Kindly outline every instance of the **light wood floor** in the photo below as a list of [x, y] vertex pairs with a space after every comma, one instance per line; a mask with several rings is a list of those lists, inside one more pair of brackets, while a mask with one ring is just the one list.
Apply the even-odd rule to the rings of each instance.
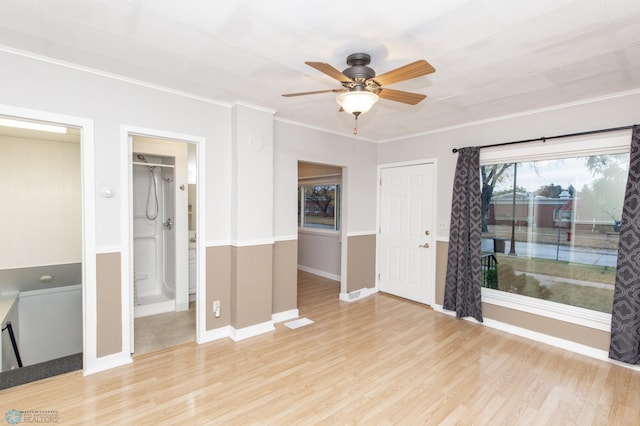
[[293, 331], [278, 323], [274, 332], [238, 342], [225, 340], [199, 345], [192, 343], [137, 357], [133, 364], [83, 378], [80, 371], [0, 392], [0, 410], [58, 410], [61, 424], [278, 424], [397, 424], [524, 425], [567, 424], [638, 425], [640, 421], [640, 373], [613, 364], [592, 359], [433, 312], [429, 308], [380, 293], [352, 303], [338, 301], [338, 283], [303, 273], [299, 274], [299, 313], [315, 322]]

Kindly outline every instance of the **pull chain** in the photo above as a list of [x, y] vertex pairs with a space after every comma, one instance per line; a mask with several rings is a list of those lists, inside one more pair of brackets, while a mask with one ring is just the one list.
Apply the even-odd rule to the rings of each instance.
[[358, 118], [360, 114], [360, 112], [354, 112], [353, 114], [355, 118], [354, 129], [353, 134], [356, 135], [358, 134], [357, 123], [358, 125]]

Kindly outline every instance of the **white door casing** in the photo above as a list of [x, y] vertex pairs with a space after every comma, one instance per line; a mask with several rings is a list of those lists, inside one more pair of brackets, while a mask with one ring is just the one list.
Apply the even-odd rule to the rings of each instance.
[[96, 241], [96, 212], [94, 138], [94, 123], [91, 119], [8, 105], [0, 104], [0, 115], [19, 120], [23, 119], [51, 124], [77, 128], [81, 129], [81, 165], [82, 211], [82, 285], [83, 339], [83, 375], [91, 374], [100, 368], [96, 351], [97, 345], [97, 299], [96, 256], [99, 252]]
[[[160, 137], [146, 136], [140, 137], [134, 141], [129, 135], [129, 148], [131, 152], [139, 152], [156, 155], [173, 157], [175, 162], [173, 193], [172, 200], [175, 204], [174, 232], [169, 233], [169, 238], [164, 242], [174, 246], [169, 250], [164, 249], [165, 255], [170, 252], [175, 258], [175, 268], [174, 275], [176, 312], [189, 309], [189, 296], [188, 279], [189, 275], [188, 254], [188, 204], [187, 175], [188, 149], [186, 141], [177, 141], [165, 140]], [[134, 336], [133, 255], [130, 259], [131, 281], [129, 295], [131, 312], [129, 325], [130, 331], [130, 351], [134, 352]], [[130, 237], [130, 246], [133, 247], [133, 232]], [[166, 221], [167, 217], [163, 217], [161, 221]], [[133, 154], [129, 154], [130, 159]]]
[[[206, 157], [206, 141], [204, 137], [158, 129], [153, 129], [127, 125], [121, 125], [120, 129], [121, 153], [121, 192], [126, 195], [122, 203], [121, 214], [121, 240], [128, 243], [122, 245], [122, 274], [121, 291], [123, 295], [127, 295], [123, 303], [122, 330], [123, 354], [126, 354], [127, 362], [132, 362], [131, 354], [134, 350], [133, 343], [133, 270], [132, 209], [132, 156], [133, 148], [130, 136], [140, 136], [175, 141], [185, 144], [196, 144], [196, 161], [197, 199], [206, 200], [206, 168], [201, 165]], [[206, 298], [206, 269], [205, 265], [206, 249], [206, 226], [206, 203], [197, 203], [196, 226], [198, 233], [196, 256], [197, 268], [196, 275], [196, 343], [203, 343], [213, 339], [208, 334], [205, 326], [206, 320], [206, 312], [203, 305]], [[187, 245], [186, 256], [186, 265], [188, 277], [188, 233], [185, 229], [185, 241]], [[188, 288], [185, 297], [188, 304]], [[112, 368], [111, 364], [101, 369]], [[185, 185], [189, 182], [185, 176]], [[188, 225], [188, 216], [185, 220]]]
[[435, 251], [433, 222], [434, 198], [434, 163], [426, 163], [394, 167], [384, 167], [380, 169], [380, 222], [378, 251], [379, 267], [379, 290], [391, 294], [421, 303], [432, 304], [434, 297], [433, 293], [434, 271], [433, 267]]

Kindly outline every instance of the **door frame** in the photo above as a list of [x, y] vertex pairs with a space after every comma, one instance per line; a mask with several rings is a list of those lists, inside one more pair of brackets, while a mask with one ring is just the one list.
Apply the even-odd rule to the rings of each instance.
[[95, 191], [94, 141], [94, 127], [93, 120], [76, 116], [64, 115], [38, 110], [23, 108], [0, 104], [0, 115], [14, 118], [54, 124], [81, 129], [80, 146], [81, 167], [82, 251], [82, 301], [83, 323], [83, 375], [89, 374], [98, 368], [97, 351], [97, 293], [96, 260]]
[[[382, 207], [381, 203], [382, 187], [382, 170], [390, 168], [400, 168], [412, 166], [429, 164], [433, 165], [433, 173], [432, 190], [434, 200], [438, 199], [437, 186], [437, 158], [422, 159], [409, 161], [379, 164], [377, 167], [377, 198], [376, 221], [377, 238], [376, 239], [376, 259], [375, 290], [380, 292], [380, 243], [381, 221], [381, 211]], [[427, 290], [427, 305], [433, 306], [435, 302], [436, 253], [435, 246], [433, 250], [429, 250], [430, 262], [432, 269], [428, 275]], [[435, 233], [437, 221], [437, 216], [436, 201], [431, 204], [431, 212], [432, 222], [431, 227], [434, 231], [433, 241], [437, 240]]]
[[134, 319], [133, 304], [133, 231], [131, 210], [132, 206], [132, 144], [130, 140], [130, 136], [140, 136], [196, 145], [196, 184], [198, 202], [196, 206], [196, 228], [197, 232], [196, 249], [197, 268], [196, 275], [196, 343], [204, 342], [206, 319], [205, 303], [206, 299], [206, 270], [205, 266], [206, 254], [205, 240], [206, 232], [205, 228], [206, 208], [205, 197], [205, 147], [206, 139], [202, 137], [163, 130], [145, 128], [127, 125], [120, 125], [121, 155], [121, 192], [126, 195], [123, 198], [121, 216], [123, 245], [121, 262], [122, 268], [121, 283], [122, 305], [123, 311], [122, 320], [123, 352], [130, 354], [133, 348], [133, 323]]
[[[295, 175], [297, 185], [299, 185], [300, 179], [298, 172], [298, 164], [301, 162], [328, 166], [341, 169], [340, 197], [340, 228], [338, 236], [338, 242], [340, 246], [340, 275], [339, 279], [340, 285], [340, 291], [339, 296], [340, 300], [351, 301], [347, 296], [347, 281], [348, 249], [347, 245], [348, 235], [347, 225], [348, 217], [348, 166], [338, 163], [333, 162], [329, 160], [309, 159], [305, 157], [300, 157], [296, 159], [296, 171]], [[298, 242], [300, 229], [296, 224], [296, 239]], [[336, 279], [326, 275], [322, 275], [326, 278], [333, 280]]]

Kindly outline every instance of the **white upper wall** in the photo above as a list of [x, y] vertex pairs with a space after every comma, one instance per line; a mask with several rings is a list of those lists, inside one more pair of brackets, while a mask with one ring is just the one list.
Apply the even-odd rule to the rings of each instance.
[[640, 91], [628, 94], [534, 112], [484, 123], [480, 123], [391, 142], [378, 145], [378, 163], [383, 164], [429, 158], [437, 158], [437, 222], [447, 222], [447, 229], [438, 229], [438, 237], [447, 238], [449, 233], [450, 210], [453, 180], [458, 155], [452, 153], [452, 149], [470, 146], [481, 146], [490, 144], [530, 139], [632, 125], [640, 123]]
[[376, 144], [345, 136], [320, 131], [275, 120], [274, 127], [274, 237], [279, 238], [295, 238], [297, 234], [297, 195], [298, 161], [303, 161], [344, 167], [343, 172], [343, 228], [349, 233], [374, 233], [376, 222], [376, 178], [377, 174], [376, 163]]
[[258, 244], [272, 241], [273, 236], [273, 113], [239, 105], [233, 108], [233, 163], [231, 221], [231, 239], [234, 244]]
[[[205, 201], [207, 212], [206, 241], [229, 241], [231, 161], [231, 107], [154, 89], [137, 84], [71, 68], [56, 64], [4, 52], [0, 52], [0, 81], [3, 81], [1, 103], [6, 105], [92, 119], [94, 123], [95, 138], [96, 242], [98, 247], [117, 248], [126, 243], [121, 240], [121, 181], [123, 173], [120, 169], [121, 149], [126, 149], [120, 138], [120, 125], [126, 125], [206, 138], [206, 159], [198, 164], [205, 166], [208, 194]], [[107, 187], [115, 188], [115, 196], [109, 199], [101, 196], [102, 188]]]
[[79, 263], [82, 258], [82, 238], [80, 150], [80, 143], [40, 139], [33, 139], [0, 135], [0, 199], [2, 203], [0, 210], [0, 221], [3, 225], [0, 235], [0, 269], [7, 269], [60, 264]]

